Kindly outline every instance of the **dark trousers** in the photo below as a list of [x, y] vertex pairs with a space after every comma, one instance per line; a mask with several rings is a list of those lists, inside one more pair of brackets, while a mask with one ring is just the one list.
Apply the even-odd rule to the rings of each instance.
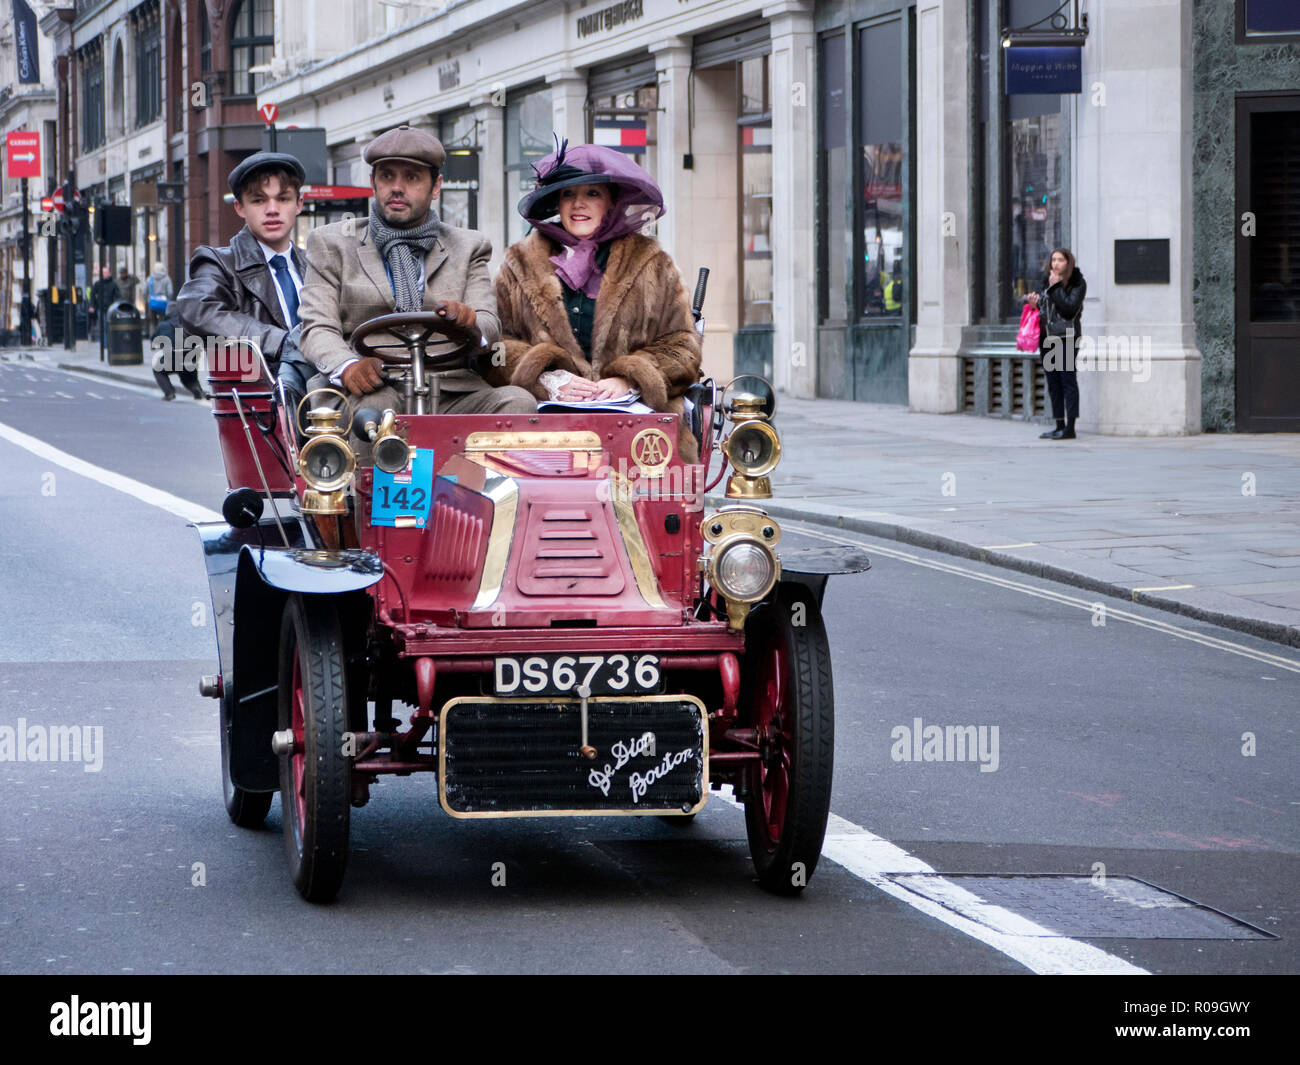
[[1053, 417], [1059, 421], [1064, 420], [1072, 425], [1078, 417], [1079, 396], [1076, 370], [1045, 370]]
[[[182, 386], [192, 394], [197, 396], [202, 394], [202, 389], [199, 382], [197, 372], [193, 370], [179, 370], [175, 371], [181, 382]], [[153, 375], [164, 395], [174, 395], [175, 391], [172, 385], [168, 374], [155, 368]]]

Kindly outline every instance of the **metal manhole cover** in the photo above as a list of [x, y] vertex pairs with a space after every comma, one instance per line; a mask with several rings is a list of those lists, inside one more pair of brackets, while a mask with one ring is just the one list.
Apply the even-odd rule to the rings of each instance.
[[1209, 907], [1131, 876], [1094, 877], [1068, 874], [894, 873], [885, 875], [893, 882], [985, 926], [1004, 933], [1020, 936], [1143, 939], [1277, 939], [1276, 935]]

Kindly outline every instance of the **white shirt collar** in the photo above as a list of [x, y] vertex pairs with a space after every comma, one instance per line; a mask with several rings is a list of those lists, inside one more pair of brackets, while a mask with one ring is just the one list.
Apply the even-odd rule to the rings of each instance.
[[289, 248], [282, 252], [277, 252], [259, 239], [255, 238], [268, 264], [273, 257], [277, 255], [283, 255], [291, 267], [293, 263], [292, 249], [293, 247], [292, 242]]

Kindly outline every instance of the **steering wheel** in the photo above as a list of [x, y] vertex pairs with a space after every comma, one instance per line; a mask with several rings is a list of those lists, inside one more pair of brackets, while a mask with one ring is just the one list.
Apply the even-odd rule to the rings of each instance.
[[[462, 327], [433, 310], [387, 314], [371, 319], [356, 328], [351, 337], [351, 345], [361, 358], [373, 356], [390, 365], [411, 365], [413, 351], [418, 347], [422, 352], [430, 337], [437, 336], [459, 345], [451, 351], [425, 356], [425, 371], [434, 372], [473, 367], [469, 358], [484, 348], [482, 335], [475, 326]], [[392, 339], [377, 343], [370, 341], [370, 337], [381, 333], [391, 334]]]

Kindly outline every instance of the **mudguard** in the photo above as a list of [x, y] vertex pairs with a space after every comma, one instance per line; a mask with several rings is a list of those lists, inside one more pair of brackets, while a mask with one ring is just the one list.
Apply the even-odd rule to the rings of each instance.
[[299, 521], [281, 516], [292, 547], [285, 548], [273, 518], [265, 518], [256, 526], [239, 530], [222, 522], [196, 523], [202, 542], [211, 593], [222, 684], [223, 711], [230, 722], [230, 768], [232, 781], [248, 791], [276, 791], [279, 786], [279, 763], [269, 744], [277, 726], [279, 629], [285, 601], [290, 592], [340, 595], [348, 599], [383, 578], [382, 564], [373, 553], [362, 551], [321, 552], [305, 547], [305, 532]]
[[867, 553], [859, 548], [846, 545], [799, 549], [783, 552], [781, 556], [782, 579], [802, 584], [809, 588], [816, 597], [818, 605], [822, 604], [826, 584], [830, 575], [863, 572], [869, 570], [871, 566]]

